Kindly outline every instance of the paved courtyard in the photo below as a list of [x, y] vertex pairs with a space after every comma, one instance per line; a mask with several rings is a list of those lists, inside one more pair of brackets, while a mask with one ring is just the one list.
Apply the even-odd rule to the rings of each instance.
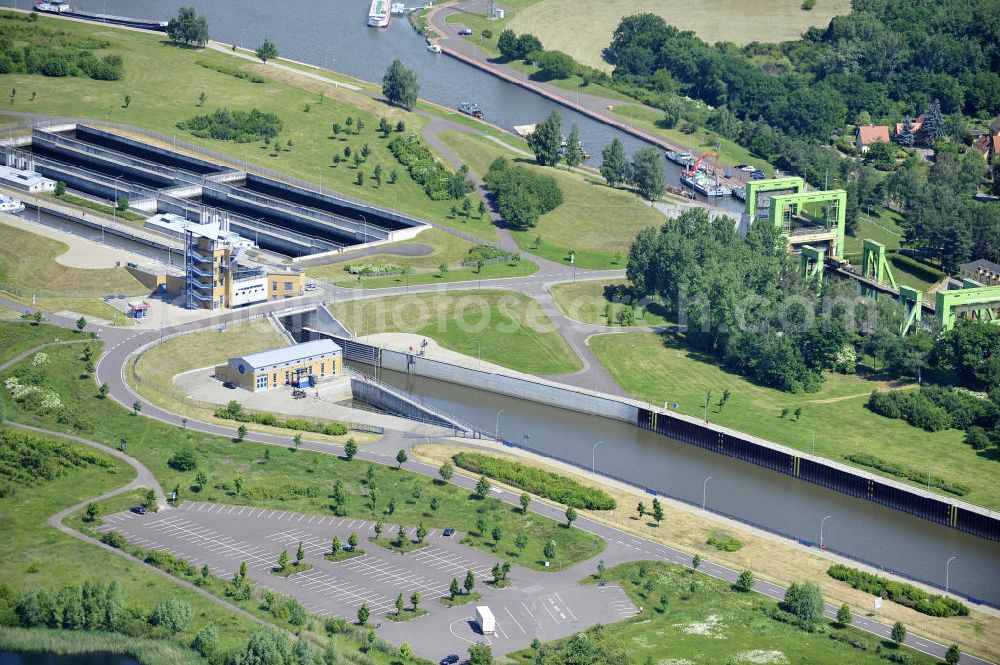
[[[438, 530], [431, 530], [426, 539], [428, 546], [401, 556], [366, 540], [374, 534], [374, 522], [252, 507], [186, 501], [178, 508], [141, 516], [128, 512], [107, 516], [99, 530], [118, 530], [134, 543], [148, 549], [169, 551], [198, 566], [206, 565], [218, 577], [230, 578], [246, 560], [249, 575], [257, 584], [297, 598], [311, 613], [324, 617], [341, 616], [353, 621], [360, 606], [366, 602], [379, 635], [397, 644], [407, 640], [418, 654], [436, 661], [449, 653], [463, 654], [470, 644], [480, 640], [490, 644], [496, 656], [528, 646], [535, 636], [543, 642], [572, 634], [596, 623], [615, 623], [639, 613], [624, 591], [615, 586], [579, 585], [580, 578], [597, 566], [594, 561], [560, 572], [538, 572], [514, 565], [509, 588], [498, 590], [485, 586], [497, 559], [459, 543], [462, 533], [447, 538]], [[454, 577], [461, 583], [468, 569], [474, 571], [482, 601], [449, 609], [440, 603]], [[305, 552], [305, 561], [314, 565], [314, 569], [282, 579], [269, 573], [283, 549], [293, 556], [300, 541]], [[414, 590], [422, 594], [421, 606], [430, 613], [402, 624], [383, 619], [394, 610], [395, 597], [401, 592], [406, 600]], [[344, 542], [355, 532], [365, 555], [335, 563], [324, 560], [334, 534]], [[496, 635], [481, 635], [472, 620], [475, 604], [489, 605], [497, 619]], [[386, 524], [383, 538], [394, 536], [399, 526]], [[415, 538], [415, 527], [409, 528], [411, 538]]]

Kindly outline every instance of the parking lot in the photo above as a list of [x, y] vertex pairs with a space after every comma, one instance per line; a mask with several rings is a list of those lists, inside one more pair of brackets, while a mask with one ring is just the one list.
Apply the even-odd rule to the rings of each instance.
[[[430, 530], [425, 540], [429, 546], [401, 556], [366, 540], [374, 535], [374, 522], [242, 506], [185, 501], [180, 507], [142, 516], [127, 512], [107, 516], [99, 531], [119, 530], [129, 541], [144, 548], [171, 552], [198, 566], [207, 565], [214, 575], [230, 579], [245, 560], [249, 577], [262, 586], [297, 598], [311, 613], [324, 617], [341, 616], [353, 621], [360, 606], [367, 603], [380, 636], [397, 643], [407, 640], [418, 654], [436, 661], [449, 653], [463, 654], [471, 642], [486, 641], [498, 655], [528, 646], [534, 637], [544, 641], [566, 636], [596, 623], [612, 623], [633, 616], [639, 611], [617, 586], [578, 585], [582, 575], [578, 568], [560, 572], [541, 572], [513, 566], [510, 587], [498, 591], [485, 585], [497, 560], [485, 553], [459, 544], [462, 533], [447, 538], [438, 530]], [[448, 609], [437, 600], [447, 595], [452, 578], [461, 584], [468, 570], [474, 571], [482, 601]], [[416, 590], [423, 596], [421, 606], [430, 614], [402, 623], [383, 621], [401, 592], [406, 599]], [[293, 557], [300, 541], [311, 570], [283, 578], [269, 574], [283, 549]], [[335, 535], [345, 544], [352, 533], [357, 535], [365, 555], [334, 563], [324, 559]], [[472, 620], [475, 604], [489, 605], [496, 617], [496, 635], [481, 635]], [[394, 538], [399, 526], [386, 524], [382, 538]], [[407, 530], [415, 540], [415, 526]]]

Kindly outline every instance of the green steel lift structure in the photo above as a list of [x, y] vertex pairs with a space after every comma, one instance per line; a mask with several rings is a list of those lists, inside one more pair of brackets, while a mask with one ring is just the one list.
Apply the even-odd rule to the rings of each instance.
[[936, 314], [943, 330], [951, 330], [962, 315], [975, 320], [996, 324], [1000, 324], [1000, 286], [983, 286], [975, 281], [967, 279], [963, 281], [964, 288], [953, 290], [941, 290], [936, 293]]
[[744, 212], [751, 220], [755, 219], [758, 213], [757, 206], [759, 194], [770, 192], [792, 190], [797, 194], [805, 192], [805, 181], [800, 176], [757, 180], [749, 180], [746, 185], [745, 207]]
[[[770, 198], [769, 220], [777, 228], [782, 229], [790, 242], [792, 237], [791, 232], [792, 221], [795, 216], [800, 216], [826, 227], [831, 235], [829, 256], [842, 256], [845, 240], [847, 191], [839, 190], [814, 191], [777, 195]], [[824, 205], [822, 215], [806, 214], [801, 206], [818, 203]]]

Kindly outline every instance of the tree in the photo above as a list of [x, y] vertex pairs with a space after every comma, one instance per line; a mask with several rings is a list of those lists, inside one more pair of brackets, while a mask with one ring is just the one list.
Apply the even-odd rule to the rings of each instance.
[[656, 522], [658, 527], [664, 516], [663, 508], [661, 504], [657, 498], [654, 498], [652, 504], [652, 511], [653, 517]]
[[475, 576], [472, 570], [468, 570], [464, 580], [463, 586], [467, 594], [472, 592], [475, 586]]
[[207, 659], [211, 659], [218, 653], [219, 643], [219, 638], [218, 631], [213, 623], [208, 623], [197, 632], [192, 642], [192, 648]]
[[841, 626], [846, 626], [852, 623], [852, 613], [849, 606], [845, 603], [837, 610], [836, 620]]
[[389, 103], [411, 110], [415, 107], [418, 98], [419, 86], [415, 71], [404, 67], [401, 61], [397, 59], [391, 63], [382, 80], [383, 85], [382, 89], [383, 95]]
[[907, 632], [905, 627], [901, 622], [897, 621], [893, 625], [889, 636], [896, 646], [902, 645], [905, 640]]
[[109, 393], [110, 389], [109, 385], [103, 382], [99, 388], [98, 395], [102, 399], [106, 398]]
[[305, 557], [302, 541], [299, 541], [298, 546], [296, 552], [296, 558], [295, 565], [297, 566], [301, 564]]
[[904, 117], [902, 124], [902, 131], [896, 136], [896, 140], [901, 146], [908, 147], [912, 147], [915, 143], [915, 136], [913, 128], [912, 118], [908, 115]]
[[405, 450], [402, 449], [398, 451], [395, 457], [399, 468], [401, 468], [402, 464], [406, 462], [408, 458], [407, 454]]
[[527, 493], [522, 493], [519, 499], [521, 507], [522, 514], [526, 514], [529, 506], [531, 502], [531, 495]]
[[399, 648], [399, 656], [401, 660], [405, 663], [411, 659], [413, 655], [412, 649], [407, 642], [403, 642]]
[[491, 486], [489, 480], [484, 476], [480, 476], [480, 477], [476, 484], [475, 490], [476, 494], [481, 498], [486, 498], [491, 490]]
[[515, 547], [519, 550], [519, 555], [527, 545], [528, 540], [526, 534], [520, 532], [515, 538]]
[[577, 511], [571, 506], [565, 510], [566, 525], [568, 529], [571, 527], [572, 523], [577, 517]]
[[543, 166], [554, 166], [559, 162], [562, 137], [561, 130], [561, 115], [553, 110], [545, 120], [537, 124], [534, 131], [527, 136], [527, 141], [535, 156], [536, 162]]
[[785, 609], [795, 615], [804, 625], [813, 625], [822, 618], [823, 614], [824, 603], [821, 592], [818, 586], [810, 581], [804, 584], [792, 583], [786, 591], [784, 598]]
[[348, 544], [352, 551], [356, 550], [359, 543], [359, 539], [356, 532], [352, 532], [348, 539]]
[[617, 137], [613, 141], [602, 150], [602, 164], [599, 170], [609, 186], [614, 187], [618, 187], [629, 181], [629, 164], [626, 158], [622, 142]]
[[100, 513], [100, 505], [93, 503], [88, 503], [86, 510], [86, 516], [85, 521], [89, 523], [93, 523], [99, 517]]
[[961, 653], [957, 644], [951, 644], [945, 654], [945, 662], [949, 665], [958, 665], [961, 658]]
[[540, 77], [548, 80], [559, 79], [566, 79], [572, 76], [575, 67], [575, 63], [572, 57], [565, 53], [557, 50], [545, 51], [531, 56], [540, 69], [538, 73]]
[[198, 16], [194, 7], [181, 7], [176, 16], [171, 18], [166, 27], [166, 33], [171, 40], [188, 44], [192, 44], [200, 48], [205, 46], [209, 39], [208, 24], [206, 16]]
[[486, 533], [487, 523], [485, 517], [479, 516], [476, 521], [476, 525], [475, 526], [477, 534], [482, 535]]
[[266, 36], [263, 42], [256, 50], [255, 53], [258, 59], [265, 63], [269, 60], [275, 59], [279, 57], [278, 49], [274, 43]]
[[241, 424], [237, 431], [236, 442], [242, 442], [246, 436], [248, 431], [245, 425]]
[[502, 538], [502, 529], [498, 526], [493, 527], [491, 535], [494, 542], [494, 549], [499, 546], [499, 542]]
[[416, 532], [417, 542], [422, 544], [427, 534], [427, 531], [423, 523], [420, 523], [417, 528]]
[[194, 451], [189, 447], [183, 447], [177, 451], [169, 458], [167, 463], [169, 467], [175, 470], [183, 472], [194, 470], [197, 466], [197, 460]]
[[290, 560], [287, 550], [283, 550], [279, 556], [277, 563], [277, 569], [282, 571], [286, 570], [289, 564]]
[[508, 60], [517, 59], [520, 55], [518, 49], [518, 42], [517, 37], [513, 30], [504, 28], [498, 36], [497, 47], [502, 56]]
[[637, 505], [637, 511], [639, 520], [643, 519], [645, 515], [647, 510], [645, 504], [640, 501]]
[[460, 588], [457, 579], [453, 578], [450, 585], [449, 590], [450, 595], [451, 599], [454, 599], [456, 595], [460, 592]]
[[604, 560], [600, 559], [597, 566], [597, 575], [599, 579], [603, 579], [606, 568]]
[[331, 554], [336, 555], [342, 551], [342, 544], [338, 536], [334, 535], [331, 542]]
[[696, 571], [698, 567], [699, 567], [701, 563], [701, 559], [700, 555], [696, 554], [695, 554], [692, 559], [692, 569]]
[[297, 433], [293, 438], [294, 447], [296, 451], [300, 448], [302, 441], [302, 437], [301, 433]]
[[431, 497], [429, 504], [430, 509], [434, 513], [436, 513], [439, 507], [439, 502], [437, 497]]
[[484, 201], [480, 199], [477, 210], [478, 219], [482, 219], [487, 211], [487, 206]]
[[570, 135], [567, 141], [565, 152], [564, 159], [568, 167], [576, 167], [581, 163], [583, 155], [583, 149], [580, 141], [578, 128], [575, 123], [571, 129]]
[[358, 451], [358, 447], [355, 441], [351, 438], [345, 443], [344, 448], [345, 457], [349, 461], [353, 460]]
[[734, 585], [735, 589], [742, 592], [748, 592], [753, 589], [754, 579], [752, 572], [749, 570], [743, 569], [740, 573]]
[[665, 167], [659, 150], [651, 147], [637, 149], [633, 155], [630, 173], [631, 180], [639, 193], [650, 201], [656, 200], [662, 195], [665, 185]]
[[556, 543], [552, 540], [548, 540], [545, 544], [543, 548], [543, 553], [547, 560], [551, 560], [555, 558], [556, 554]]
[[494, 661], [491, 649], [488, 645], [478, 642], [468, 648], [470, 657], [469, 661], [469, 665], [493, 665]]
[[399, 593], [395, 601], [396, 615], [400, 615], [404, 607], [404, 603], [403, 594]]
[[367, 605], [368, 604], [364, 604], [357, 610], [357, 623], [361, 626], [365, 626], [370, 618], [370, 610]]
[[135, 400], [132, 407], [133, 409], [133, 415], [137, 416], [140, 412], [142, 408], [142, 405], [140, 401], [136, 400]]
[[379, 539], [384, 530], [384, 525], [381, 519], [375, 522], [374, 529], [376, 536], [376, 540]]
[[205, 103], [207, 99], [207, 94], [203, 91], [199, 93], [198, 100], [198, 106], [203, 106]]
[[438, 267], [438, 272], [439, 276], [443, 277], [448, 271], [448, 264], [446, 263], [441, 263]]
[[414, 591], [410, 597], [410, 601], [413, 611], [417, 611], [421, 599], [421, 595], [419, 591]]
[[151, 614], [149, 621], [151, 625], [161, 627], [170, 633], [175, 633], [183, 631], [192, 617], [192, 609], [188, 603], [170, 598], [166, 598], [158, 601]]
[[451, 462], [445, 461], [441, 466], [438, 472], [443, 482], [447, 482], [453, 477], [454, 468]]
[[920, 143], [928, 147], [933, 147], [936, 143], [944, 134], [944, 118], [939, 100], [935, 99], [930, 106], [924, 111], [924, 120], [920, 128], [917, 133], [917, 137]]
[[79, 331], [83, 331], [87, 324], [85, 317], [81, 316], [76, 322], [76, 327]]

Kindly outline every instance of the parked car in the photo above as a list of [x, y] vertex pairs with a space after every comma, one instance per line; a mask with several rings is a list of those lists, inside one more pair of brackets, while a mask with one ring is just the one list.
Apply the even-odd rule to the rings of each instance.
[[458, 32], [459, 35], [466, 36], [470, 36], [474, 33], [471, 29], [467, 28], [461, 28]]
[[306, 291], [313, 291], [317, 290], [317, 286], [315, 282], [307, 282], [304, 287]]
[[131, 507], [130, 510], [131, 512], [140, 515], [144, 515], [146, 511], [145, 507], [141, 505]]
[[606, 587], [608, 583], [606, 582], [608, 581], [600, 581], [598, 584], [599, 587]]
[[739, 165], [741, 166], [736, 167], [745, 172], [752, 173], [756, 172], [756, 168], [754, 166], [750, 165]]
[[291, 392], [294, 399], [299, 399], [307, 397], [307, 393], [303, 390], [299, 389], [295, 389]]
[[760, 171], [755, 172], [751, 174], [751, 179], [758, 180], [765, 179], [768, 177], [765, 173]]
[[443, 532], [443, 536], [448, 537], [449, 537], [453, 536], [455, 532], [455, 528], [445, 528]]
[[460, 657], [456, 654], [452, 654], [445, 657], [440, 660], [440, 665], [453, 665], [460, 661]]
[[742, 170], [746, 168], [749, 165], [743, 164], [737, 164], [739, 165], [735, 165], [733, 168]]
[[237, 384], [231, 381], [226, 381], [223, 383], [223, 387], [229, 389], [235, 389], [237, 388]]

